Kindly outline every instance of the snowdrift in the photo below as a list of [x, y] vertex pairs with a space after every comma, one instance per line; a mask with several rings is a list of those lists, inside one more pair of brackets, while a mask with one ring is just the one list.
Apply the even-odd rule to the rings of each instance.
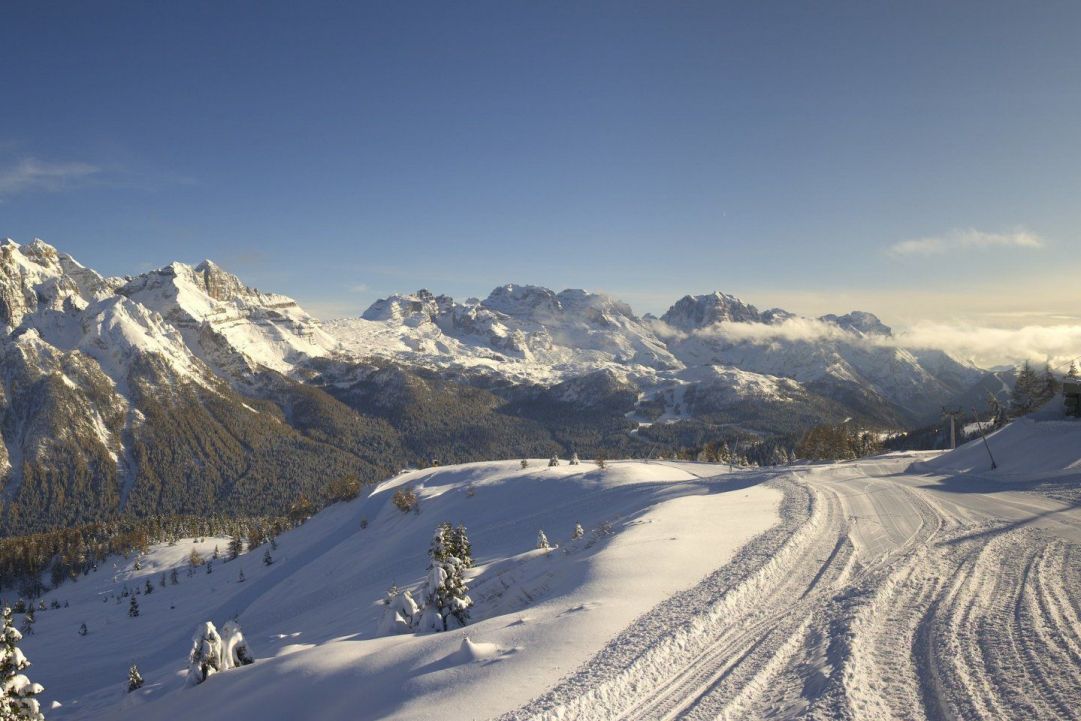
[[[913, 463], [909, 472], [946, 477], [944, 482], [961, 490], [989, 492], [997, 490], [1030, 490], [1071, 501], [1081, 498], [1081, 419], [1067, 417], [1063, 411], [1062, 400], [1059, 396], [1038, 412], [1011, 422], [1002, 428], [988, 434], [986, 444], [979, 438], [929, 460]], [[988, 447], [998, 467], [992, 471]]]
[[[687, 463], [613, 462], [604, 470], [590, 463], [552, 467], [539, 458], [522, 470], [518, 461], [482, 463], [408, 472], [379, 485], [369, 497], [329, 507], [300, 527], [279, 537], [269, 565], [264, 562], [265, 545], [226, 562], [227, 539], [186, 540], [154, 547], [140, 558], [120, 559], [45, 596], [62, 606], [39, 612], [34, 632], [22, 645], [33, 664], [31, 678], [47, 687], [41, 698], [49, 719], [264, 719], [469, 719], [495, 716], [535, 697], [581, 664], [642, 613], [726, 563], [747, 540], [776, 523], [780, 492], [757, 484], [768, 475], [749, 472], [727, 475], [726, 467]], [[391, 585], [414, 589], [424, 578], [431, 532], [443, 520], [467, 526], [477, 565], [467, 573], [475, 606], [469, 626], [454, 632], [377, 636], [384, 594]], [[187, 654], [196, 625], [209, 620], [219, 625], [238, 618], [256, 663], [213, 675], [199, 686], [186, 687]], [[419, 496], [419, 513], [403, 513], [391, 501], [396, 490], [410, 488]], [[186, 562], [193, 548], [208, 557], [216, 545], [224, 557], [189, 575]], [[127, 669], [137, 663], [146, 685], [126, 694]], [[124, 589], [139, 590], [140, 616], [130, 618]], [[535, 549], [538, 531], [543, 529], [554, 548]], [[571, 538], [577, 521], [586, 531], [580, 540]], [[180, 568], [176, 585], [168, 580], [173, 568]], [[84, 621], [90, 633], [77, 634]]]

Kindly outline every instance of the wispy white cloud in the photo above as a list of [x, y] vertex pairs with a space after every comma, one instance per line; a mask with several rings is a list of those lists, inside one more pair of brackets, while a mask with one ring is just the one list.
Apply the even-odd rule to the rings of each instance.
[[798, 341], [842, 340], [853, 342], [857, 337], [834, 324], [811, 318], [796, 317], [787, 319], [777, 324], [730, 322], [719, 323], [699, 330], [695, 334], [706, 337], [717, 338], [734, 343], [744, 342], [757, 343], [768, 343], [776, 340], [793, 342]]
[[894, 332], [893, 336], [857, 336], [833, 324], [815, 319], [797, 317], [775, 324], [724, 322], [686, 334], [657, 321], [654, 325], [655, 332], [670, 340], [682, 341], [693, 337], [733, 344], [768, 345], [775, 342], [804, 342], [813, 343], [842, 341], [849, 344], [863, 345], [869, 350], [876, 348], [896, 348], [914, 351], [929, 349], [944, 350], [956, 358], [971, 361], [984, 368], [1018, 364], [1027, 360], [1038, 364], [1048, 361], [1057, 367], [1081, 356], [1081, 323], [1075, 322], [1006, 328], [959, 322], [924, 321]]
[[1021, 228], [1005, 233], [991, 233], [970, 228], [951, 231], [942, 235], [904, 240], [891, 245], [887, 251], [893, 256], [920, 256], [944, 254], [952, 251], [994, 248], [1009, 248], [1038, 249], [1044, 247], [1045, 241], [1034, 233]]
[[56, 191], [88, 179], [102, 172], [100, 167], [85, 162], [66, 162], [46, 161], [31, 157], [26, 157], [0, 165], [0, 197], [31, 191]]
[[1081, 356], [1081, 324], [1069, 323], [1050, 325], [1028, 325], [1017, 328], [1003, 328], [944, 322], [921, 322], [897, 335], [896, 341], [900, 346], [913, 349], [934, 348], [945, 350], [956, 357], [968, 359], [983, 367], [1014, 364], [1026, 361], [1037, 363], [1048, 361], [1057, 367]]

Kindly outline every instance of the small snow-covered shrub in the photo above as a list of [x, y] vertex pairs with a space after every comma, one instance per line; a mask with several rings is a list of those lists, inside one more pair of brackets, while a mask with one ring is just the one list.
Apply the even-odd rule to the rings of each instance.
[[254, 663], [254, 658], [249, 649], [243, 635], [239, 622], [235, 620], [230, 620], [223, 625], [221, 634], [222, 640], [222, 671]]
[[391, 587], [382, 602], [385, 607], [378, 631], [381, 636], [410, 632], [419, 620], [419, 607], [409, 590], [399, 590], [396, 585]]
[[397, 489], [392, 497], [392, 502], [401, 512], [406, 513], [412, 511], [416, 511], [419, 507], [419, 500], [413, 488]]
[[202, 683], [211, 675], [221, 670], [223, 665], [222, 660], [223, 649], [222, 640], [213, 623], [208, 621], [198, 627], [193, 638], [192, 648], [189, 656], [188, 685], [196, 685]]
[[137, 667], [134, 663], [129, 669], [128, 686], [128, 692], [130, 693], [142, 687], [144, 683], [144, 681]]

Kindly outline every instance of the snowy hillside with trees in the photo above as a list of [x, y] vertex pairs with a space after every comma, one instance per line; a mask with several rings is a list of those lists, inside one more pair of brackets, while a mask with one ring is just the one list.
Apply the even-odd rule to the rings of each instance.
[[[519, 460], [407, 472], [380, 485], [367, 499], [333, 505], [297, 528], [232, 559], [231, 538], [178, 539], [111, 562], [41, 598], [45, 607], [19, 645], [33, 664], [31, 678], [46, 687], [39, 697], [49, 719], [298, 719], [317, 713], [326, 718], [464, 719], [497, 715], [538, 696], [648, 609], [727, 562], [741, 545], [776, 522], [780, 491], [728, 475], [726, 467], [697, 464], [610, 462], [603, 469], [591, 460], [549, 466], [549, 459], [528, 459], [525, 469]], [[459, 621], [428, 601], [427, 589], [446, 584], [447, 553], [432, 542], [445, 521], [466, 534], [473, 563], [453, 573], [468, 590], [449, 594], [470, 599]], [[403, 608], [408, 593], [417, 622], [400, 628], [387, 621]], [[238, 632], [255, 663], [245, 664], [234, 648]], [[132, 666], [142, 683], [130, 691]], [[548, 538], [548, 548], [538, 547], [539, 532]]]

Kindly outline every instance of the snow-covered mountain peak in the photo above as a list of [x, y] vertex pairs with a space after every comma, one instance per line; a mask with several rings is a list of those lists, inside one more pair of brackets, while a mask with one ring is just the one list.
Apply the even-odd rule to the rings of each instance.
[[23, 247], [22, 251], [25, 256], [44, 266], [50, 266], [55, 265], [58, 261], [58, 254], [56, 248], [39, 238], [35, 238], [32, 242]]
[[508, 284], [495, 288], [480, 304], [485, 308], [517, 319], [544, 322], [559, 318], [575, 318], [593, 322], [604, 321], [603, 315], [623, 316], [635, 321], [639, 321], [628, 305], [610, 296], [581, 289], [566, 289], [558, 293], [541, 286]]
[[[226, 302], [240, 298], [249, 299], [257, 299], [260, 294], [244, 285], [237, 276], [227, 272], [207, 259], [195, 266], [175, 261], [156, 271], [139, 276], [134, 282], [142, 278], [158, 276], [161, 284], [174, 286], [177, 297], [188, 295], [188, 300], [204, 304], [190, 295], [205, 296], [210, 299]], [[199, 309], [209, 311], [209, 307]]]
[[411, 294], [395, 294], [375, 302], [361, 315], [362, 319], [374, 321], [389, 321], [402, 322], [411, 318], [417, 321], [426, 322], [432, 321], [444, 310], [449, 310], [454, 304], [453, 298], [444, 295], [436, 296], [427, 289], [421, 289]]
[[59, 310], [63, 305], [64, 298], [78, 292], [77, 284], [65, 276], [55, 249], [39, 240], [23, 246], [9, 239], [0, 248], [0, 323], [12, 328], [18, 327], [26, 316], [33, 314], [40, 306]]
[[510, 316], [522, 318], [531, 318], [538, 314], [553, 315], [561, 312], [562, 308], [555, 292], [547, 288], [529, 285], [508, 284], [494, 289], [482, 303], [484, 307]]
[[857, 310], [841, 316], [830, 314], [820, 317], [819, 320], [836, 325], [844, 329], [867, 336], [892, 336], [892, 329], [883, 323], [878, 317], [871, 313]]
[[[263, 366], [286, 372], [308, 358], [328, 355], [339, 344], [290, 298], [249, 288], [237, 277], [207, 259], [195, 267], [178, 261], [131, 279], [106, 278], [39, 239], [23, 246], [11, 240], [0, 245], [0, 322], [11, 331], [21, 326], [37, 328], [48, 342], [69, 350], [79, 348], [83, 338], [98, 336], [92, 343], [94, 349], [114, 342], [137, 353], [148, 352], [178, 356], [177, 368], [192, 373], [191, 354], [235, 379]], [[125, 363], [111, 352], [94, 356], [111, 365], [109, 374], [120, 380], [126, 373]], [[129, 359], [132, 352], [124, 351], [120, 355]]]
[[209, 259], [205, 259], [191, 270], [195, 281], [201, 285], [208, 296], [220, 301], [230, 301], [242, 298], [248, 302], [266, 303], [272, 296], [263, 294], [256, 290], [248, 287], [235, 275], [226, 271]]
[[713, 293], [694, 296], [686, 295], [674, 304], [660, 319], [667, 325], [682, 331], [689, 332], [714, 325], [721, 322], [763, 322], [763, 314], [754, 306], [746, 303], [734, 296], [717, 291]]
[[134, 278], [118, 289], [119, 293], [159, 313], [183, 333], [189, 347], [212, 366], [234, 377], [245, 374], [261, 366], [287, 372], [304, 359], [328, 355], [338, 345], [316, 321], [287, 296], [264, 293], [248, 287], [237, 277], [208, 260], [195, 266], [177, 262]]
[[467, 367], [483, 372], [548, 384], [562, 379], [588, 373], [612, 364], [656, 368], [674, 368], [680, 365], [654, 334], [649, 324], [636, 317], [627, 305], [606, 295], [575, 289], [557, 292], [538, 286], [508, 284], [495, 288], [484, 301], [471, 298], [463, 303], [423, 289], [407, 296], [398, 294], [374, 302], [359, 319], [341, 319], [330, 326], [346, 348], [359, 355], [384, 355], [438, 369]]

